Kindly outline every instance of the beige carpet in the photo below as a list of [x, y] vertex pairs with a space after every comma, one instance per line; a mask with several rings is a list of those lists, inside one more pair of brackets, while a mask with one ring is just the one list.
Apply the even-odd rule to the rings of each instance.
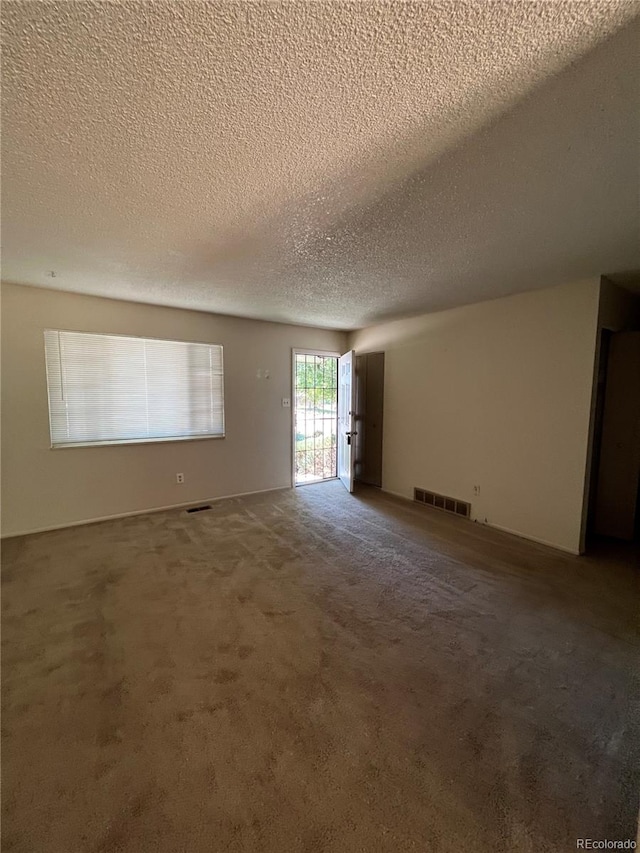
[[577, 837], [620, 839], [634, 837], [639, 793], [637, 729], [632, 729], [632, 674], [639, 648], [636, 626], [638, 586], [631, 551], [578, 560], [369, 490], [351, 498], [336, 481], [321, 485], [216, 503], [205, 513], [167, 512], [5, 541], [3, 545], [4, 657], [3, 850], [30, 853], [199, 853], [203, 851], [390, 851], [575, 851]]

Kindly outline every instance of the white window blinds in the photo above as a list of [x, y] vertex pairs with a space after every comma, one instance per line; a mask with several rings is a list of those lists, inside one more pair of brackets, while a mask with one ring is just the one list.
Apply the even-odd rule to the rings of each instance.
[[45, 344], [51, 439], [53, 447], [81, 445], [175, 440], [224, 435], [223, 364], [222, 346], [216, 345], [53, 330], [45, 330]]

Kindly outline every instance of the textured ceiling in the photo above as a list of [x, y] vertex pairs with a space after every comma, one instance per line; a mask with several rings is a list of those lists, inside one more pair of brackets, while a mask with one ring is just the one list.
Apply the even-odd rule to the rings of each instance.
[[640, 268], [638, 249], [638, 3], [603, 0], [558, 3], [470, 0], [419, 2], [51, 2], [3, 0], [3, 278], [8, 281], [167, 305], [341, 328], [487, 298], [570, 279]]

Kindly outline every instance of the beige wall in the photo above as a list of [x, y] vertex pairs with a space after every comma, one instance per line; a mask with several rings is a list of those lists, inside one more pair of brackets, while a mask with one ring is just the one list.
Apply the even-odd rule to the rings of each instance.
[[[471, 502], [473, 519], [574, 552], [579, 550], [599, 298], [598, 278], [565, 286], [521, 294], [402, 321], [392, 322], [352, 333], [349, 344], [358, 352], [386, 351], [383, 468], [383, 489], [411, 498], [414, 485]], [[473, 485], [480, 485], [480, 495], [473, 494]]]
[[[281, 397], [291, 397], [291, 347], [345, 351], [345, 333], [253, 321], [4, 284], [2, 293], [2, 535], [22, 533], [95, 518], [291, 485], [291, 409], [282, 408]], [[50, 450], [43, 331], [47, 327], [218, 343], [224, 345], [226, 439]], [[269, 380], [255, 378], [258, 368], [270, 370]], [[175, 484], [175, 473], [185, 473], [185, 485]]]

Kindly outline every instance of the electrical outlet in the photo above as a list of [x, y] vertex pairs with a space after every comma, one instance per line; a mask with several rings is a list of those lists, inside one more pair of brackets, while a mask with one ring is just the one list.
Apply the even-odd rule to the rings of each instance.
[[478, 485], [474, 485], [473, 488], [473, 494], [477, 496], [480, 494], [480, 486]]
[[177, 473], [176, 476], [176, 483], [179, 484], [183, 484], [184, 482], [184, 474], [182, 473]]
[[290, 408], [291, 404], [291, 399], [287, 397], [283, 397], [285, 398], [282, 398], [282, 407], [289, 408]]

